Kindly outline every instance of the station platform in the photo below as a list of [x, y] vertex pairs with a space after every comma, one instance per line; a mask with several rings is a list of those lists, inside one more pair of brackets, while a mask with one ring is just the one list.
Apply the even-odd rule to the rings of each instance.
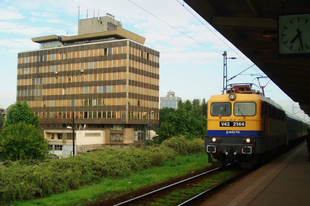
[[217, 194], [212, 198], [207, 200], [203, 205], [214, 206], [290, 206], [294, 205], [303, 206], [310, 206], [310, 161], [306, 161], [307, 151], [305, 143], [301, 143], [293, 148], [291, 150], [270, 162], [266, 164], [250, 174], [242, 178], [237, 182]]

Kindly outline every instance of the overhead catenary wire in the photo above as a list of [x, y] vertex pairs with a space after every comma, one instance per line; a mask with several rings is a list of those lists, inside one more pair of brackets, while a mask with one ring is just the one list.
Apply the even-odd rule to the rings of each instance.
[[[222, 55], [222, 52], [220, 52], [201, 42], [175, 27], [162, 19], [155, 15], [149, 11], [131, 0], [128, 0], [129, 2], [133, 4], [139, 8], [152, 16], [170, 27], [182, 34], [196, 42], [209, 49], [217, 53]], [[228, 47], [241, 59], [247, 64], [249, 65], [249, 62], [248, 62], [241, 56], [226, 42], [221, 38], [211, 29], [192, 12], [186, 7], [185, 6], [183, 2], [182, 4], [179, 0], [175, 0], [182, 6], [203, 25], [212, 33], [223, 43]], [[256, 64], [253, 64], [253, 65], [246, 69], [246, 70], [254, 66]], [[258, 71], [255, 72], [259, 73]], [[254, 67], [253, 69], [255, 70]]]
[[167, 22], [158, 17], [152, 13], [145, 9], [139, 5], [130, 0], [127, 0], [130, 2], [141, 9], [154, 17], [167, 25], [172, 28], [186, 36], [196, 42], [212, 50], [213, 51], [218, 53], [219, 52], [201, 42], [192, 37], [187, 34], [183, 32], [177, 28], [173, 26]]

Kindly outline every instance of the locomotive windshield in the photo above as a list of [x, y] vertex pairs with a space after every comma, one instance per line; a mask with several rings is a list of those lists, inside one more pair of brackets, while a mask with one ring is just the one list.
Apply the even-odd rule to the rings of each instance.
[[211, 106], [211, 115], [214, 116], [230, 116], [231, 114], [231, 103], [212, 103]]
[[237, 116], [254, 116], [256, 113], [256, 103], [252, 102], [236, 102], [234, 105], [234, 115]]

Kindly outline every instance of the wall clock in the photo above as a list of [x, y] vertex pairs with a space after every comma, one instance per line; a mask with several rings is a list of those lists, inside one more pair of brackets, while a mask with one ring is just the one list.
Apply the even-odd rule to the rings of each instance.
[[278, 23], [278, 38], [279, 50], [279, 54], [303, 54], [310, 53], [310, 14], [302, 14], [298, 15], [291, 15], [279, 16]]

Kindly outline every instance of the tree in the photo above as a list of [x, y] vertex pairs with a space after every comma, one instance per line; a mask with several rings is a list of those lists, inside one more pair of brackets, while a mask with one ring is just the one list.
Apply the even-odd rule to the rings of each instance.
[[48, 151], [48, 143], [44, 138], [42, 134], [41, 129], [35, 126], [36, 125], [27, 124], [24, 122], [20, 122], [12, 125], [5, 126], [0, 134], [0, 153], [2, 157], [6, 160], [13, 160], [11, 161], [30, 159], [43, 159]]
[[4, 119], [2, 114], [0, 111], [0, 132], [2, 130], [4, 122]]
[[18, 124], [20, 122], [24, 122], [27, 124], [33, 125], [38, 128], [40, 127], [39, 124], [39, 118], [36, 116], [34, 114], [31, 109], [28, 105], [26, 101], [25, 101], [22, 103], [21, 101], [17, 101], [9, 110], [7, 113], [6, 118], [5, 125], [4, 123], [4, 128], [10, 125]]
[[[184, 136], [188, 139], [200, 138], [205, 133], [201, 131], [206, 128], [206, 120], [202, 113], [203, 109], [203, 105], [200, 105], [200, 100], [195, 100], [191, 103], [188, 99], [186, 102], [178, 101], [178, 109], [173, 112], [173, 110], [169, 110], [166, 108], [160, 110], [160, 125], [156, 132], [158, 134], [158, 138], [159, 142], [171, 137], [176, 136]], [[203, 101], [204, 105], [205, 103], [204, 99]]]
[[176, 111], [174, 108], [170, 108], [166, 107], [159, 110], [160, 121], [159, 119], [159, 124], [160, 126], [162, 122], [165, 122], [170, 120], [173, 115]]

